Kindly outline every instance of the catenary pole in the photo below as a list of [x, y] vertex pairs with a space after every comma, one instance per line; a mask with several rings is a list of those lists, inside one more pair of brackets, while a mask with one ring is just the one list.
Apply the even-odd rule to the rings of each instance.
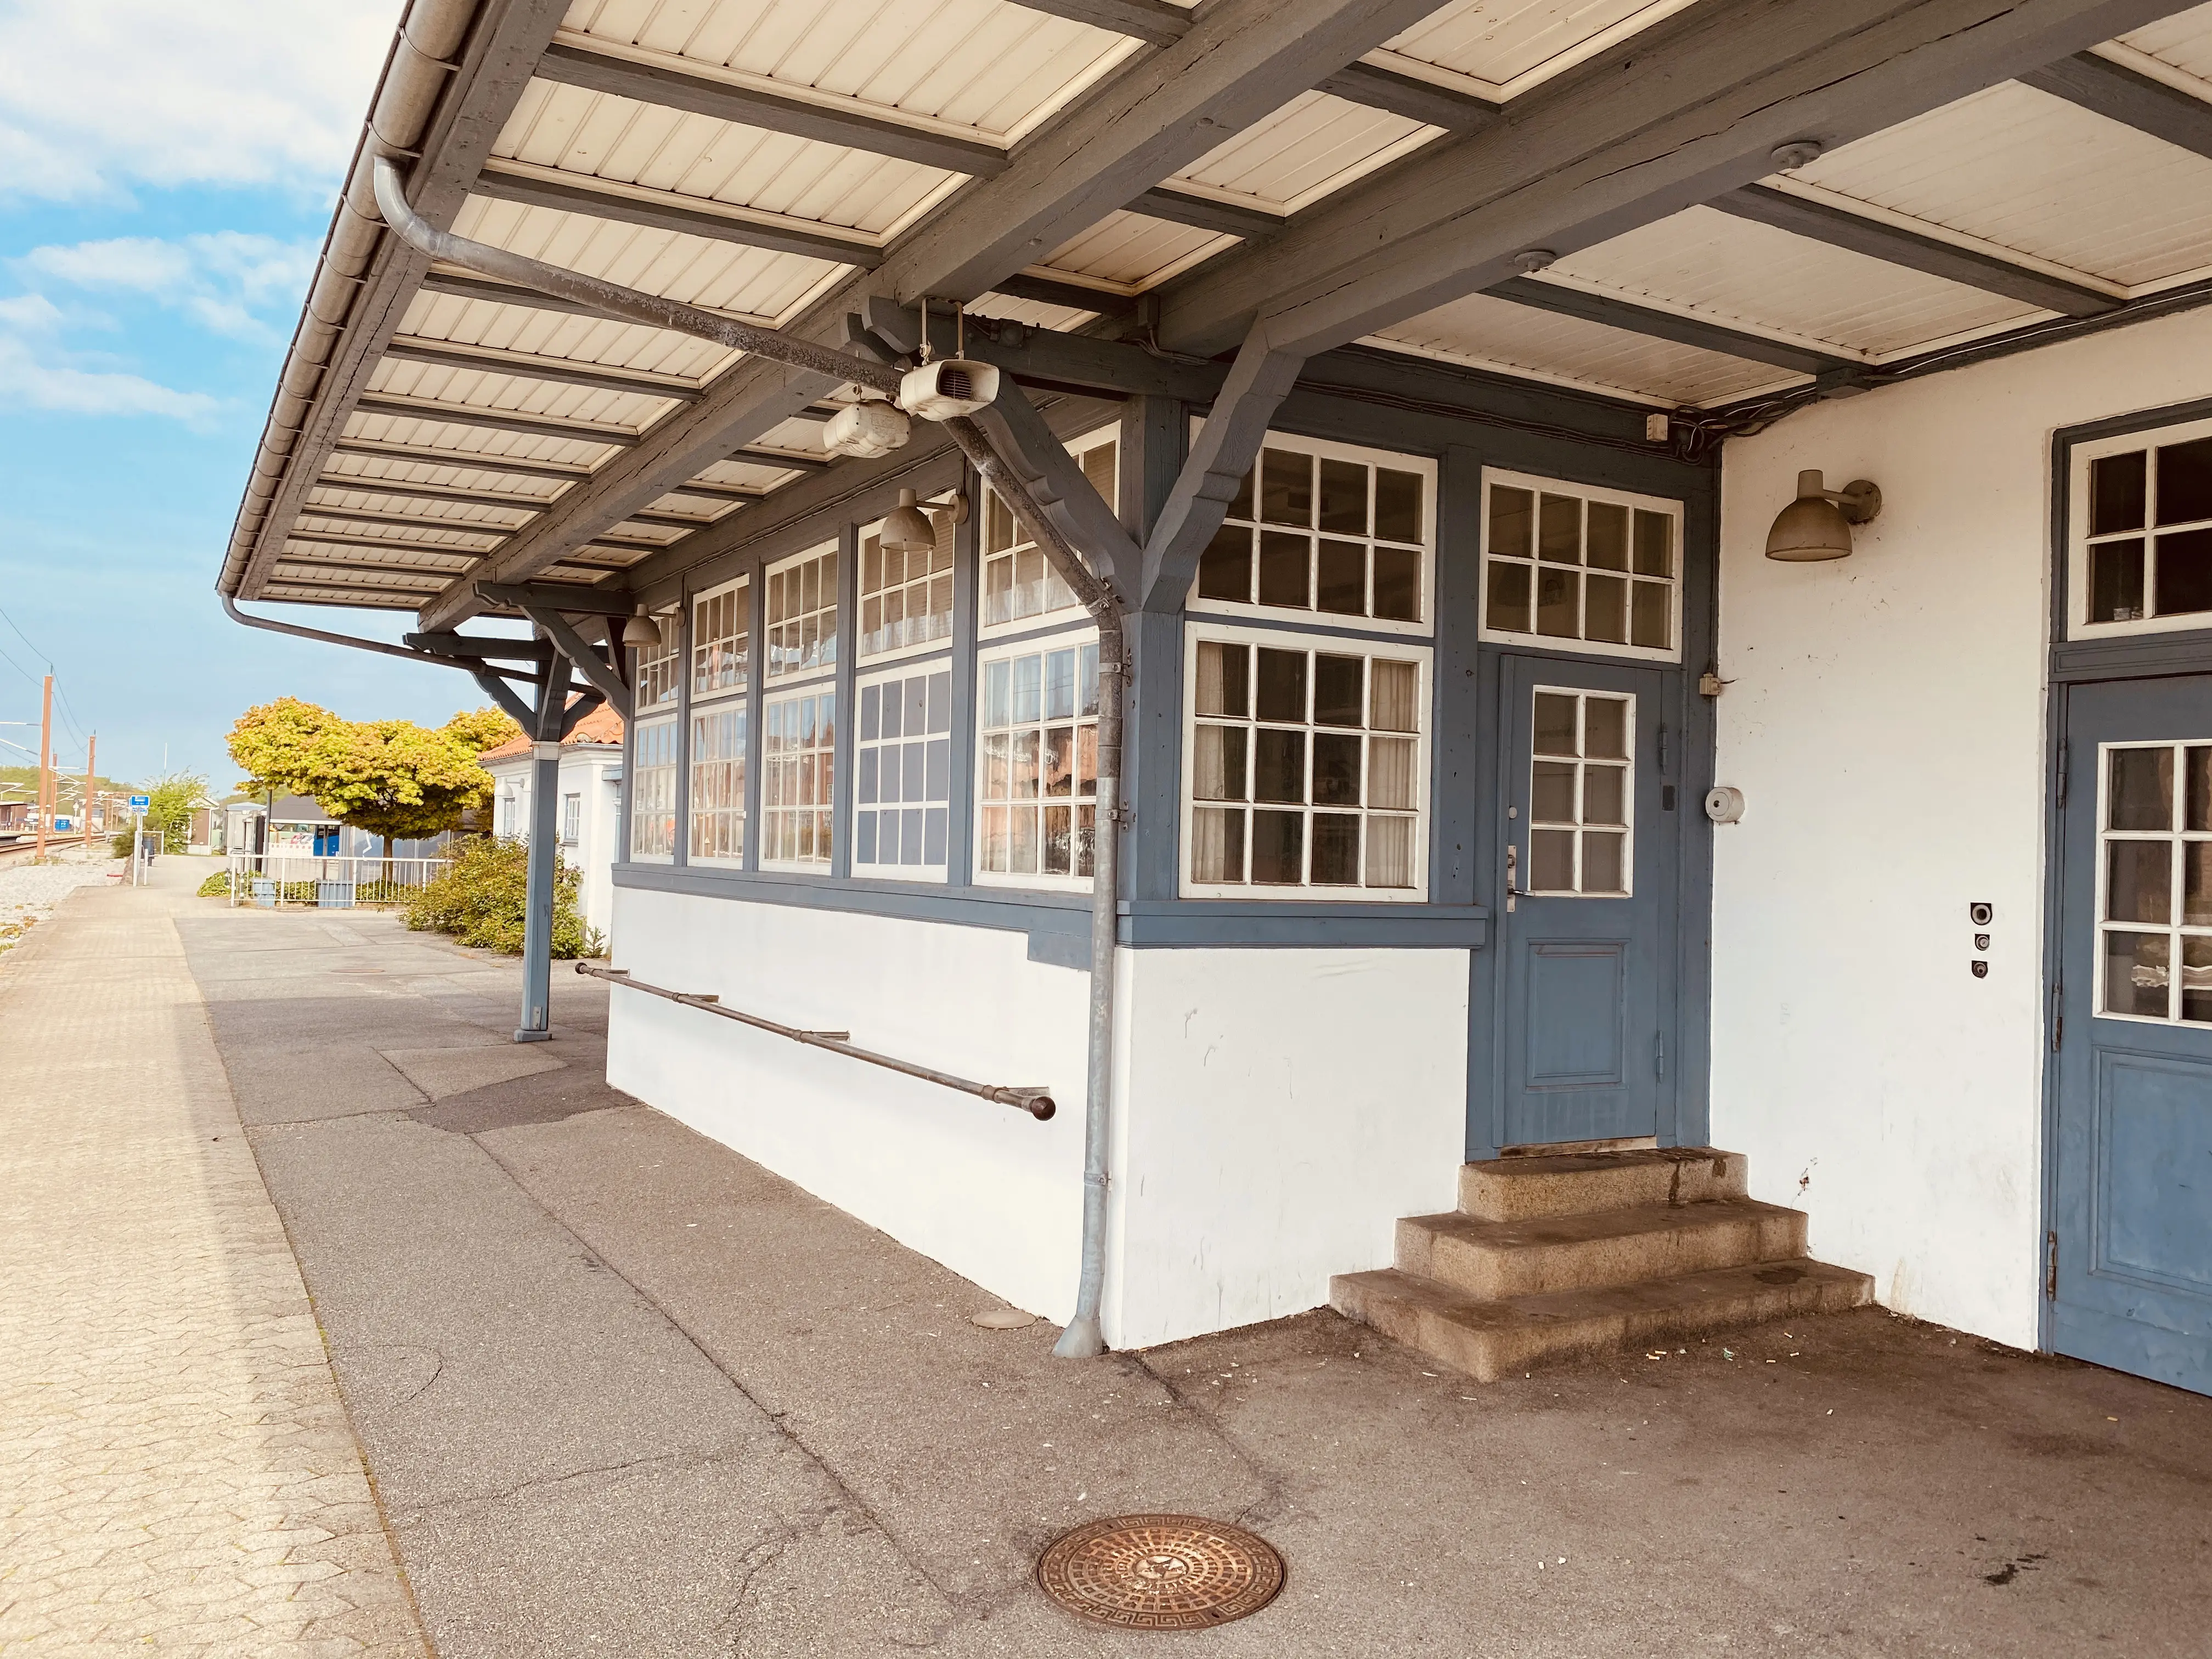
[[43, 860], [46, 852], [49, 823], [52, 816], [54, 789], [52, 760], [52, 726], [53, 677], [50, 672], [44, 679], [40, 755], [39, 804], [34, 858]]
[[81, 810], [83, 822], [81, 826], [82, 845], [88, 851], [92, 842], [92, 803], [95, 775], [94, 767], [96, 757], [96, 732], [88, 736], [88, 757]]

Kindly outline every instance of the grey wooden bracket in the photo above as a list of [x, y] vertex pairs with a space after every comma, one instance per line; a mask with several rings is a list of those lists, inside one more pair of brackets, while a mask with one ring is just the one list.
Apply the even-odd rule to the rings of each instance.
[[[1141, 569], [1141, 552], [1133, 538], [1024, 392], [1010, 378], [1003, 379], [997, 399], [975, 416], [1002, 453], [1008, 456], [1049, 519], [1109, 584], [1126, 606]], [[866, 333], [892, 352], [912, 356], [921, 346], [921, 313], [878, 295], [866, 300], [860, 320]]]
[[1114, 590], [1123, 606], [1128, 606], [1142, 571], [1142, 551], [1114, 511], [1018, 386], [1005, 380], [996, 400], [973, 417], [1016, 468], [1044, 514]]
[[583, 640], [561, 612], [538, 603], [526, 602], [521, 607], [532, 622], [544, 629], [562, 657], [580, 672], [603, 700], [627, 721], [631, 713], [630, 692], [618, 672]]
[[502, 678], [489, 669], [479, 668], [472, 671], [472, 677], [494, 702], [527, 732], [535, 725], [535, 714], [530, 706], [513, 690]]
[[1139, 608], [1153, 611], [1178, 611], [1186, 601], [1203, 550], [1212, 538], [1259, 453], [1273, 415], [1292, 388], [1306, 359], [1302, 352], [1280, 349], [1271, 341], [1269, 319], [1263, 317], [1253, 325], [1161, 511], [1144, 551]]

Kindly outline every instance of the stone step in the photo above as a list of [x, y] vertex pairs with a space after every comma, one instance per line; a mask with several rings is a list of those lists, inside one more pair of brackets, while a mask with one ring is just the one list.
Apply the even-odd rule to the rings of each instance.
[[1748, 1164], [1746, 1156], [1705, 1146], [1517, 1157], [1463, 1164], [1459, 1174], [1459, 1208], [1467, 1214], [1486, 1221], [1503, 1222], [1666, 1204], [1687, 1204], [1745, 1196]]
[[1807, 1218], [1800, 1212], [1739, 1198], [1676, 1205], [1652, 1204], [1630, 1208], [1498, 1223], [1458, 1212], [1402, 1218], [1397, 1224], [1395, 1266], [1407, 1273], [1432, 1279], [1474, 1297], [1494, 1298], [1617, 1286], [1716, 1269], [1802, 1257], [1805, 1254]]
[[1814, 1313], [1845, 1310], [1872, 1300], [1872, 1279], [1865, 1274], [1808, 1260], [1730, 1267], [1632, 1285], [1484, 1300], [1435, 1280], [1393, 1268], [1340, 1276], [1331, 1281], [1331, 1304], [1338, 1311], [1477, 1379], [1488, 1382], [1541, 1359], [1607, 1352], [1701, 1332]]

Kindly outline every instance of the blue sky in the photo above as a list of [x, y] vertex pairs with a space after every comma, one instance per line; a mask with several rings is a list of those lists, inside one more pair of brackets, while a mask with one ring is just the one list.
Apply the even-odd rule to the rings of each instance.
[[[168, 766], [205, 773], [220, 791], [235, 780], [222, 737], [244, 708], [288, 693], [322, 702], [350, 717], [398, 716], [434, 722], [485, 699], [460, 675], [241, 629], [223, 616], [212, 589], [287, 343], [402, 0], [0, 0], [0, 722], [38, 720], [40, 675], [50, 658], [67, 703], [56, 741], [65, 764], [83, 763], [83, 732], [97, 730], [101, 774], [142, 780]], [[290, 620], [395, 638], [398, 625], [362, 612], [264, 607]], [[0, 723], [0, 759], [28, 763], [37, 729]]]

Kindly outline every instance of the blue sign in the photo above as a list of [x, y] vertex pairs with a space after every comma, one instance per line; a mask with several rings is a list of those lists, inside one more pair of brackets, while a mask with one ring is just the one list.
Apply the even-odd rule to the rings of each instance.
[[134, 794], [129, 798], [129, 805], [133, 811], [143, 811], [150, 805], [150, 796], [141, 794]]

